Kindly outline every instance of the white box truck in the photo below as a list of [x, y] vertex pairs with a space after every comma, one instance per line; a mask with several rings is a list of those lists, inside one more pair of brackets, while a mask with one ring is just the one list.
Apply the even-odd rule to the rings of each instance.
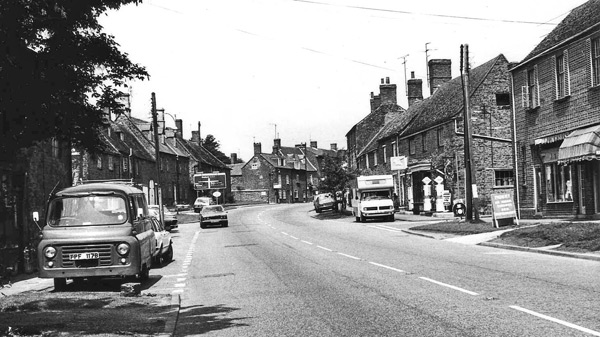
[[371, 176], [361, 176], [357, 177], [357, 187], [355, 190], [353, 204], [353, 213], [357, 221], [364, 222], [368, 219], [380, 219], [390, 221], [394, 221], [393, 189], [393, 179], [392, 175], [375, 175]]

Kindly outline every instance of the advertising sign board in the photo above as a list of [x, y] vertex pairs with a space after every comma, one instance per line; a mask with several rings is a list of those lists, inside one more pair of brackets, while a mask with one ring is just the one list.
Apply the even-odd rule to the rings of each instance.
[[227, 185], [226, 182], [226, 173], [200, 173], [194, 175], [194, 190], [221, 189], [225, 189]]
[[[504, 193], [500, 194], [491, 194], [492, 209], [493, 213], [493, 218], [495, 227], [499, 227], [502, 225], [512, 225], [514, 219], [518, 222], [514, 203], [512, 195], [508, 193]], [[502, 220], [510, 219], [510, 221], [502, 221]]]

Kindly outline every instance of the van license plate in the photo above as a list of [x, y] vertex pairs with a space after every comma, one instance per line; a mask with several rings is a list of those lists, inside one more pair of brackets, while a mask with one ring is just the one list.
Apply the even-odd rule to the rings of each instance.
[[69, 260], [84, 260], [95, 259], [99, 259], [99, 253], [97, 252], [88, 252], [86, 253], [79, 253], [69, 254]]

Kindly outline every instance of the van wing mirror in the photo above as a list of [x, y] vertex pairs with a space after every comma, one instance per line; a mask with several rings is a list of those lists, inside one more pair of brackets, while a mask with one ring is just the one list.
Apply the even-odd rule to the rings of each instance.
[[137, 218], [139, 218], [143, 217], [144, 213], [143, 212], [143, 208], [138, 208], [137, 211]]
[[33, 212], [32, 217], [33, 215], [33, 220], [37, 222], [38, 220], [39, 222], [39, 214], [36, 210], [36, 212]]

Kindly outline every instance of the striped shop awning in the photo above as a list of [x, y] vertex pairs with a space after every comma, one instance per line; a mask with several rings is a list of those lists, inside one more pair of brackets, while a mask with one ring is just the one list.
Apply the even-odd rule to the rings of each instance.
[[571, 132], [563, 141], [558, 152], [558, 162], [562, 164], [566, 164], [579, 161], [600, 159], [600, 125], [596, 125], [594, 126], [588, 127]]

